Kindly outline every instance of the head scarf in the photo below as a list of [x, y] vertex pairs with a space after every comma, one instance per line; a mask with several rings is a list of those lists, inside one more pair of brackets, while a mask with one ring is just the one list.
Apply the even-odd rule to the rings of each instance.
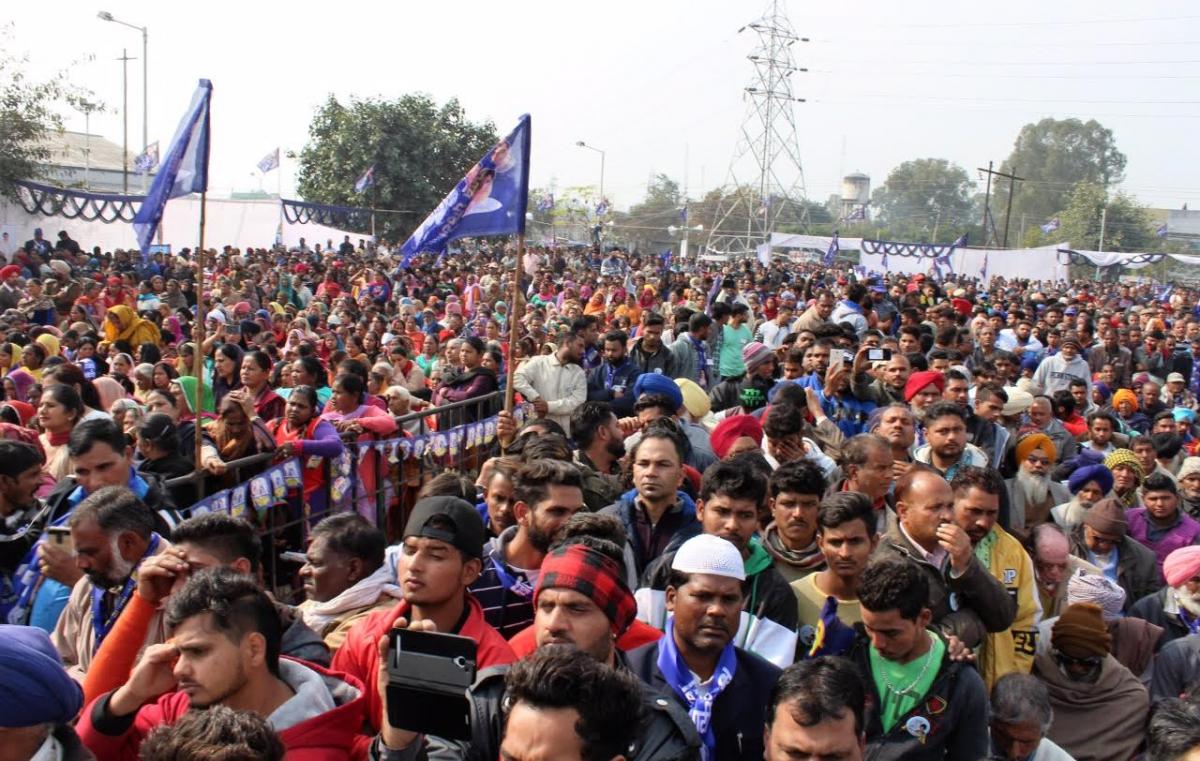
[[126, 397], [126, 392], [123, 386], [116, 380], [108, 376], [102, 376], [95, 379], [93, 382], [100, 400], [100, 407], [101, 411], [107, 412], [111, 410], [113, 403]]
[[46, 351], [47, 358], [59, 356], [61, 348], [59, 339], [50, 333], [43, 333], [37, 337], [36, 342], [40, 344]]
[[[185, 402], [192, 413], [197, 414], [196, 396], [198, 383], [196, 378], [192, 376], [180, 376], [176, 380], [184, 391]], [[206, 413], [213, 413], [215, 408], [211, 385], [205, 383], [200, 411]]]
[[1129, 449], [1120, 448], [1113, 451], [1104, 459], [1104, 464], [1110, 471], [1115, 469], [1116, 467], [1124, 465], [1131, 466], [1135, 473], [1139, 485], [1146, 476], [1140, 462], [1134, 453]]
[[36, 380], [33, 375], [23, 368], [18, 368], [10, 372], [7, 377], [12, 380], [15, 387], [17, 400], [22, 402], [26, 401], [29, 388], [35, 384]]
[[16, 400], [7, 400], [2, 404], [10, 407], [17, 413], [22, 425], [28, 425], [36, 413], [35, 408], [27, 402]]

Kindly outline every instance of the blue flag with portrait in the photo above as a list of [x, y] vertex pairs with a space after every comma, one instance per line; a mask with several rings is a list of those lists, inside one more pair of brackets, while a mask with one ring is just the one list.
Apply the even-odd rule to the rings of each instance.
[[527, 205], [531, 127], [529, 115], [523, 115], [514, 130], [499, 142], [468, 171], [466, 175], [414, 232], [402, 247], [404, 268], [416, 256], [425, 252], [443, 253], [448, 243], [459, 238], [524, 233]]

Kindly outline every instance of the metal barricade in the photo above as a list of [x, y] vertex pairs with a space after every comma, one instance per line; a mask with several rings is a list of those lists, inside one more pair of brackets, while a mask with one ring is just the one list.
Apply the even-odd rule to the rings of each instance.
[[[339, 512], [358, 511], [363, 488], [360, 467], [365, 456], [371, 458], [374, 478], [373, 520], [386, 534], [390, 543], [397, 542], [421, 487], [436, 474], [452, 470], [472, 478], [487, 459], [498, 451], [498, 441], [478, 441], [473, 445], [442, 454], [424, 450], [419, 456], [398, 457], [395, 442], [405, 437], [415, 440], [480, 422], [496, 414], [503, 402], [502, 391], [393, 418], [399, 429], [385, 441], [372, 434], [345, 433], [341, 435], [349, 461], [341, 475], [348, 475], [349, 493], [335, 495], [334, 482], [338, 474], [326, 460], [322, 491], [324, 509], [314, 513], [311, 508], [317, 500], [304, 501], [302, 489], [289, 489], [286, 502], [276, 501], [262, 514], [251, 505], [246, 515], [254, 515], [262, 541], [264, 582], [283, 600], [296, 590], [292, 582], [302, 562], [299, 555], [305, 548], [309, 530], [322, 518]], [[226, 463], [226, 472], [234, 474], [235, 489], [242, 489], [276, 458], [274, 453], [265, 452]], [[203, 470], [163, 482], [166, 488], [195, 484], [202, 501], [180, 510], [186, 518], [194, 507], [219, 497], [225, 489], [204, 499], [204, 482], [212, 476]]]

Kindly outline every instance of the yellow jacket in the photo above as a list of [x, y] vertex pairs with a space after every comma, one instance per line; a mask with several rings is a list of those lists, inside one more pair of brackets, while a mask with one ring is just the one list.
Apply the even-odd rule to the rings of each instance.
[[997, 539], [992, 549], [988, 570], [1017, 601], [1017, 612], [1012, 626], [1004, 631], [988, 634], [977, 660], [979, 671], [989, 690], [1001, 676], [1012, 672], [1029, 673], [1036, 653], [1037, 627], [1042, 615], [1032, 560], [1018, 541], [996, 524], [993, 529]]

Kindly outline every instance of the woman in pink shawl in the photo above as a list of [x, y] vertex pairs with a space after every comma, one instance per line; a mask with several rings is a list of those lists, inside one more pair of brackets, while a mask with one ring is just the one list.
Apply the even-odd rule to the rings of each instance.
[[100, 400], [99, 410], [106, 412], [110, 411], [114, 402], [127, 396], [125, 389], [119, 382], [108, 376], [102, 376], [93, 380], [93, 384], [96, 390]]
[[[396, 420], [387, 412], [366, 403], [367, 386], [360, 376], [349, 374], [337, 376], [333, 385], [333, 394], [320, 418], [331, 423], [340, 434], [357, 435], [358, 442], [368, 442], [376, 438], [385, 438], [397, 432]], [[359, 514], [374, 524], [376, 518], [376, 463], [380, 456], [365, 448], [359, 457], [359, 487], [356, 507]]]
[[12, 400], [23, 401], [27, 401], [27, 396], [29, 389], [37, 382], [33, 375], [23, 368], [17, 368], [7, 375], [4, 380], [5, 398]]

